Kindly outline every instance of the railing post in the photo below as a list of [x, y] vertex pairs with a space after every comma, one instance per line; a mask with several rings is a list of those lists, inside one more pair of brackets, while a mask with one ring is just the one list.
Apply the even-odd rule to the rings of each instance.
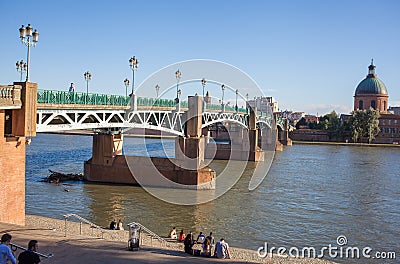
[[65, 216], [64, 215], [65, 219], [65, 237], [67, 237], [67, 217]]
[[80, 221], [80, 235], [82, 235], [82, 221]]

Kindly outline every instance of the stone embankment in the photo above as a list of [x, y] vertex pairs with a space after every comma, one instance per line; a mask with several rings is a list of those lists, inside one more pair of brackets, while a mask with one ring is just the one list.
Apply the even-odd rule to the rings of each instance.
[[[213, 258], [194, 257], [183, 253], [183, 244], [173, 241], [160, 241], [145, 235], [141, 235], [141, 248], [140, 253], [127, 251], [127, 244], [129, 233], [127, 230], [116, 230], [100, 229], [92, 227], [88, 224], [82, 224], [72, 217], [67, 222], [63, 219], [56, 219], [30, 215], [26, 215], [26, 230], [47, 230], [43, 233], [52, 232], [52, 236], [56, 241], [47, 246], [54, 251], [55, 255], [54, 259], [43, 260], [43, 263], [56, 263], [57, 256], [57, 250], [63, 250], [58, 256], [62, 255], [63, 262], [57, 262], [58, 263], [85, 263], [83, 262], [76, 262], [77, 258], [83, 261], [83, 255], [94, 263], [99, 263], [107, 257], [107, 263], [124, 263], [123, 259], [129, 258], [139, 263], [176, 263], [274, 263], [333, 263], [333, 262], [321, 259], [281, 257], [277, 256], [262, 258], [258, 257], [257, 252], [245, 249], [231, 247], [230, 250], [232, 257], [230, 260], [221, 260]], [[69, 251], [69, 247], [74, 247], [73, 252], [64, 255], [64, 252]], [[5, 232], [4, 228], [5, 224], [0, 224], [1, 232]], [[91, 247], [96, 248], [97, 252], [89, 250]], [[42, 242], [41, 251], [46, 248]], [[43, 240], [43, 238], [39, 238], [31, 237], [35, 239]], [[18, 238], [18, 233], [13, 235]], [[8, 231], [13, 234], [12, 229]], [[91, 254], [94, 256], [89, 256], [85, 254]], [[65, 250], [59, 247], [66, 247]]]

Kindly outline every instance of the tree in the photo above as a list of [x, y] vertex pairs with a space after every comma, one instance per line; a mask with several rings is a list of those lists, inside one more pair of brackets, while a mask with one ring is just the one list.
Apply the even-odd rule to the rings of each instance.
[[380, 116], [379, 111], [372, 108], [371, 107], [368, 111], [367, 109], [367, 115], [368, 119], [367, 122], [369, 126], [368, 129], [368, 137], [369, 143], [371, 143], [373, 139], [374, 141], [376, 134], [377, 136], [380, 131], [379, 126], [379, 118]]
[[368, 137], [368, 142], [371, 143], [372, 141], [379, 132], [379, 114], [378, 110], [375, 110], [371, 108], [368, 110], [359, 110], [353, 111], [351, 120], [350, 121], [351, 125], [352, 137], [353, 141], [356, 142], [363, 137]]
[[306, 121], [304, 117], [302, 117], [296, 124], [296, 129], [299, 129], [301, 125], [302, 126], [307, 126], [308, 124]]
[[340, 120], [336, 112], [334, 111], [330, 112], [332, 113], [326, 115], [327, 117], [328, 122], [327, 125], [327, 130], [333, 131], [337, 131], [339, 128], [340, 124]]

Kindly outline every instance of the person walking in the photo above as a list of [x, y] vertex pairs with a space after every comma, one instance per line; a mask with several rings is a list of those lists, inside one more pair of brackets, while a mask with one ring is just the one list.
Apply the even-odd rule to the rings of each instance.
[[13, 255], [9, 246], [11, 241], [12, 237], [10, 234], [6, 233], [7, 234], [3, 234], [1, 238], [0, 251], [0, 264], [6, 264], [8, 260], [11, 261], [12, 264], [16, 264], [16, 259]]
[[38, 249], [38, 241], [36, 240], [30, 240], [28, 244], [28, 249], [25, 251], [19, 254], [18, 259], [18, 263], [21, 264], [38, 264], [40, 261], [39, 255], [36, 253]]
[[69, 88], [69, 92], [71, 93], [75, 92], [74, 82], [73, 84], [72, 82]]

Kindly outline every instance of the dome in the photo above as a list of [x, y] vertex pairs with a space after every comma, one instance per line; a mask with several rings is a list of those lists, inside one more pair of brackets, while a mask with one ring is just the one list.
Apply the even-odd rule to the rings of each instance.
[[371, 64], [368, 68], [369, 70], [367, 77], [359, 83], [356, 89], [355, 94], [355, 95], [366, 94], [383, 94], [387, 95], [388, 93], [386, 88], [384, 84], [381, 80], [376, 77], [375, 70], [376, 66], [372, 64], [374, 63], [372, 59]]
[[356, 95], [363, 94], [388, 94], [387, 90], [383, 82], [379, 79], [375, 77], [367, 77], [359, 83], [356, 89], [355, 93]]

